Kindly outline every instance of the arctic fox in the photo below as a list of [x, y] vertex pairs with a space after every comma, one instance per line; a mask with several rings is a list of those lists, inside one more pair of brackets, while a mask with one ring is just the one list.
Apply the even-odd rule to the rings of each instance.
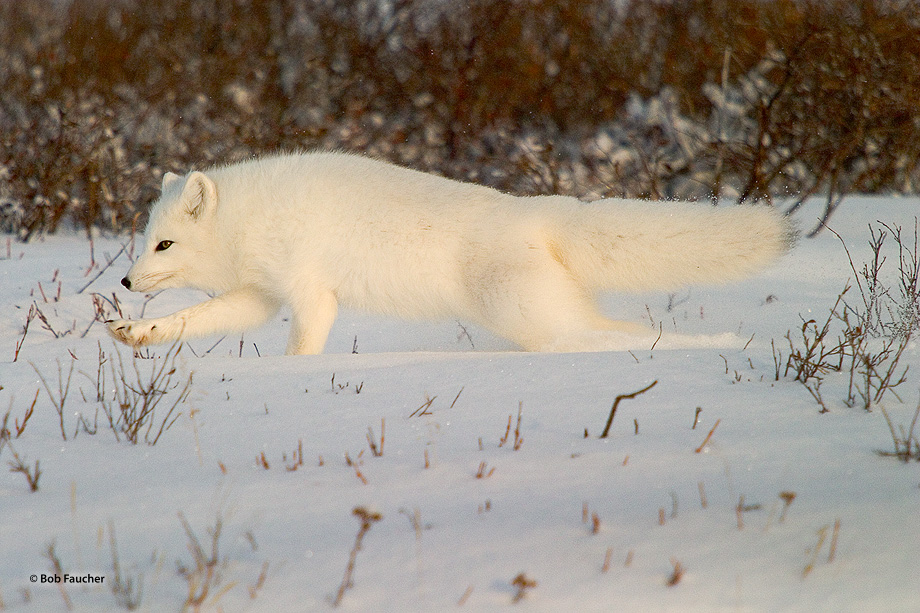
[[145, 231], [145, 248], [121, 282], [136, 293], [175, 287], [196, 287], [215, 297], [162, 318], [108, 321], [111, 336], [132, 346], [170, 342], [202, 335], [240, 331], [266, 323], [284, 304], [293, 311], [287, 354], [321, 354], [340, 305], [406, 318], [454, 318], [475, 322], [527, 350], [558, 349], [568, 337], [604, 331], [620, 334], [649, 334], [645, 325], [608, 320], [598, 310], [593, 296], [601, 290], [670, 290], [687, 284], [725, 282], [752, 274], [785, 253], [792, 235], [788, 221], [772, 208], [755, 206], [718, 208], [688, 203], [657, 203], [610, 199], [587, 203], [565, 196], [515, 197], [487, 187], [456, 181], [347, 153], [315, 152], [278, 155], [180, 176], [167, 172]]

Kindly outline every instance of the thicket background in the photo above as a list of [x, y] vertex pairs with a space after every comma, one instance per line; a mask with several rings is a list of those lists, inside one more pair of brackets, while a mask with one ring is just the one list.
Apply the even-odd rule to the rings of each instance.
[[65, 226], [120, 231], [140, 223], [165, 171], [185, 172], [281, 149], [341, 148], [521, 194], [566, 193], [588, 199], [610, 196], [780, 202], [788, 210], [813, 193], [825, 197], [828, 216], [847, 192], [916, 193], [920, 173], [920, 3], [909, 0], [395, 0], [18, 0], [0, 3], [0, 228], [24, 239]]

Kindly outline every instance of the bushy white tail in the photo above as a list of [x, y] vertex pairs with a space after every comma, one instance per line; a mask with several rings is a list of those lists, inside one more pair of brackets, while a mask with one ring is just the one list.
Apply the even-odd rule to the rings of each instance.
[[762, 206], [708, 207], [704, 205], [683, 203], [644, 203], [614, 200], [604, 200], [570, 209], [550, 233], [547, 244], [552, 255], [581, 286], [589, 290], [667, 290], [693, 284], [721, 283], [748, 276], [763, 268], [786, 252], [793, 243], [794, 233], [788, 220], [772, 207]]

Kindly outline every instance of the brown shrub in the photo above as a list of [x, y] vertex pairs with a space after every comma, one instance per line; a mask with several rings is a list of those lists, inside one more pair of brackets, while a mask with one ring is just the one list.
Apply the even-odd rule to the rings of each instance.
[[689, 0], [685, 2], [634, 0], [472, 0], [459, 6], [434, 0], [159, 0], [74, 0], [62, 10], [40, 0], [0, 3], [0, 228], [26, 237], [66, 226], [120, 230], [138, 221], [165, 170], [182, 171], [283, 148], [342, 147], [516, 192], [563, 192], [587, 198], [615, 195], [636, 197], [733, 198], [742, 201], [790, 198], [794, 209], [807, 195], [825, 194], [828, 216], [847, 192], [915, 192], [920, 154], [920, 7], [909, 0]]

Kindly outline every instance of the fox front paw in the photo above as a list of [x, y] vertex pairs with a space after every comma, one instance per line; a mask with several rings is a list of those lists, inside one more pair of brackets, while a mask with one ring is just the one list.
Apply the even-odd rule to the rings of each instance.
[[107, 322], [108, 333], [115, 339], [125, 344], [135, 347], [154, 343], [158, 342], [157, 325], [150, 320], [115, 320]]

